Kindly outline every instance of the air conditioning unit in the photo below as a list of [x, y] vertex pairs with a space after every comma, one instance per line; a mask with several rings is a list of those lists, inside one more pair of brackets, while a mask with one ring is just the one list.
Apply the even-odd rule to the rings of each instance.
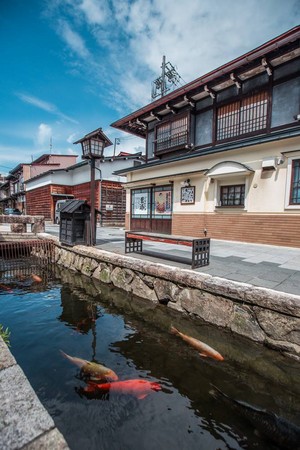
[[275, 170], [276, 168], [276, 157], [267, 157], [269, 158], [264, 158], [262, 162], [262, 170]]

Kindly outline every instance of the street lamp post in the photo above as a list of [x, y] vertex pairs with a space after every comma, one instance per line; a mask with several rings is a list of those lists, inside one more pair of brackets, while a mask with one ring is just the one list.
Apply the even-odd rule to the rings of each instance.
[[93, 246], [96, 242], [96, 232], [95, 201], [95, 160], [103, 158], [104, 149], [112, 144], [112, 143], [103, 132], [101, 127], [86, 135], [81, 139], [73, 143], [76, 144], [81, 143], [82, 149], [82, 158], [87, 159], [91, 161], [90, 165], [91, 169], [90, 184], [90, 198], [91, 214], [90, 225], [91, 223], [90, 238], [88, 244]]

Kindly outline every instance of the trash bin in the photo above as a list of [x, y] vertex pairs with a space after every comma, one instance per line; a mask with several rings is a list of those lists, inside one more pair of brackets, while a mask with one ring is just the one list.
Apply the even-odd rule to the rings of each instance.
[[89, 245], [90, 233], [90, 206], [86, 202], [82, 200], [76, 200], [72, 199], [65, 202], [60, 212], [60, 221], [59, 238], [60, 242], [72, 246], [82, 244]]

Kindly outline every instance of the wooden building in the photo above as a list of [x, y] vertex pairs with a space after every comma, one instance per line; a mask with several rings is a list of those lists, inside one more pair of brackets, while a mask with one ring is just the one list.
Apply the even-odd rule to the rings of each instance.
[[234, 60], [147, 105], [112, 124], [116, 128], [146, 139], [146, 165], [116, 172], [127, 177], [126, 229], [201, 237], [205, 235], [219, 239], [300, 247], [300, 46], [300, 27], [298, 26]]
[[7, 207], [17, 208], [18, 209], [25, 214], [27, 213], [26, 196], [25, 188], [26, 190], [25, 182], [31, 178], [50, 170], [51, 169], [64, 168], [70, 166], [76, 162], [77, 155], [44, 154], [30, 163], [21, 163], [19, 164], [11, 170], [6, 178], [6, 183], [0, 186], [0, 204], [3, 210]]
[[[83, 161], [79, 163], [63, 169], [51, 170], [36, 176], [26, 182], [26, 197], [28, 214], [35, 215], [44, 215], [47, 220], [54, 221], [55, 205], [58, 200], [67, 199], [72, 199], [85, 200], [90, 204], [90, 167], [88, 161]], [[98, 216], [98, 220], [104, 225], [116, 225], [123, 226], [125, 221], [126, 201], [126, 194], [122, 184], [127, 179], [121, 176], [113, 174], [114, 170], [119, 170], [134, 165], [140, 165], [143, 161], [142, 153], [128, 154], [124, 152], [115, 157], [104, 157], [100, 163], [96, 161], [95, 182], [95, 203], [96, 207], [102, 214]]]

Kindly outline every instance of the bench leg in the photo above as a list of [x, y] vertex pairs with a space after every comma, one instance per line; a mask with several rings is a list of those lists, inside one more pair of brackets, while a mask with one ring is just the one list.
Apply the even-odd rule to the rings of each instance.
[[193, 269], [204, 266], [209, 265], [210, 247], [210, 239], [200, 239], [198, 240], [193, 240], [192, 257], [192, 269]]
[[125, 253], [129, 253], [136, 252], [142, 253], [143, 249], [143, 241], [139, 239], [137, 239], [129, 238], [125, 237]]

